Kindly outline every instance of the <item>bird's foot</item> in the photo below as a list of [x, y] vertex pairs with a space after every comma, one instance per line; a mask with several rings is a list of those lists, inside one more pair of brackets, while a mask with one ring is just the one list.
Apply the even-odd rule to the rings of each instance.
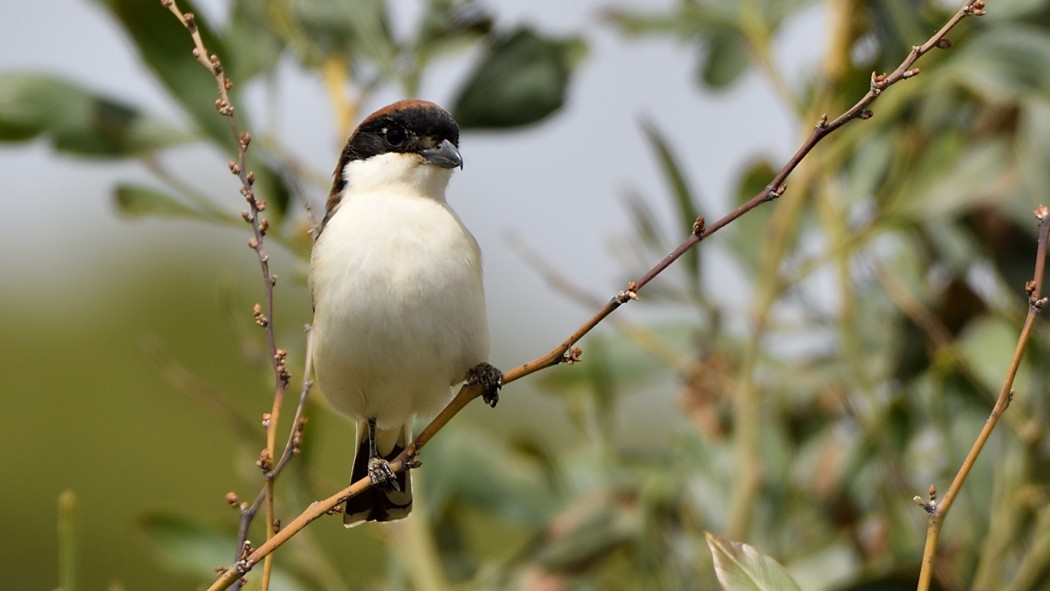
[[390, 466], [388, 461], [380, 457], [371, 457], [368, 462], [368, 474], [373, 486], [385, 489], [392, 489], [400, 492], [400, 486], [398, 485], [396, 476]]
[[467, 384], [472, 385], [480, 385], [482, 388], [482, 397], [485, 403], [494, 408], [499, 400], [499, 390], [502, 385], [502, 372], [497, 368], [486, 362], [481, 362], [467, 372]]

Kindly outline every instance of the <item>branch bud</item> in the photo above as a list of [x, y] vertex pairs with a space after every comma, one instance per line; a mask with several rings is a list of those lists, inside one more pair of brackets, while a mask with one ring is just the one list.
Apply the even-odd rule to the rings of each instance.
[[257, 303], [253, 305], [253, 316], [257, 325], [261, 327], [266, 327], [269, 322], [267, 316], [263, 312], [262, 308], [260, 304]]
[[562, 356], [561, 362], [569, 365], [573, 365], [581, 362], [582, 353], [582, 349], [578, 347], [573, 347], [567, 352]]
[[269, 450], [264, 448], [260, 453], [259, 458], [255, 464], [264, 472], [267, 473], [273, 469], [273, 461], [271, 456]]
[[702, 234], [704, 230], [706, 225], [706, 219], [702, 216], [698, 216], [694, 222], [692, 228], [692, 234], [698, 236]]

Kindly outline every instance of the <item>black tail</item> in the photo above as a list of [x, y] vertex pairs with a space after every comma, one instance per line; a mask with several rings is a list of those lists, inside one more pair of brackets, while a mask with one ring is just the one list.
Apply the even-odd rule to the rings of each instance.
[[[386, 487], [372, 487], [360, 494], [347, 500], [344, 512], [344, 525], [350, 527], [366, 521], [389, 521], [404, 518], [411, 512], [412, 504], [411, 480], [407, 469], [396, 474], [397, 490], [391, 484]], [[379, 455], [388, 461], [392, 461], [407, 446], [408, 425], [393, 430], [376, 430], [376, 448]], [[367, 421], [359, 421], [357, 428], [357, 444], [352, 471], [351, 482], [355, 482], [368, 476], [369, 450]]]

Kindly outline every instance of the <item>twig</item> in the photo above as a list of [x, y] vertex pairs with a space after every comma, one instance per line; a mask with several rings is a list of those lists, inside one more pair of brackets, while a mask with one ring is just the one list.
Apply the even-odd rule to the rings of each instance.
[[1041, 296], [1050, 227], [1050, 208], [1041, 204], [1033, 213], [1039, 221], [1039, 234], [1033, 278], [1025, 287], [1029, 300], [1028, 312], [1020, 333], [1011, 362], [993, 409], [964, 460], [942, 500], [937, 503], [935, 487], [931, 486], [929, 500], [917, 496], [913, 499], [928, 513], [926, 539], [918, 587], [918, 591], [927, 591], [930, 587], [940, 531], [945, 518], [955, 499], [992, 432], [1007, 409], [1013, 396], [1012, 387], [1037, 317], [1047, 303], [1047, 298]]
[[[290, 375], [285, 365], [287, 350], [277, 348], [273, 322], [275, 276], [271, 271], [264, 243], [269, 221], [261, 216], [266, 207], [265, 200], [257, 199], [252, 188], [255, 178], [254, 172], [248, 169], [247, 151], [251, 141], [251, 134], [239, 131], [234, 108], [228, 96], [233, 84], [226, 76], [219, 57], [207, 51], [192, 13], [183, 13], [173, 0], [161, 0], [161, 4], [176, 16], [189, 32], [194, 44], [193, 55], [216, 79], [218, 96], [215, 105], [219, 113], [226, 118], [237, 150], [237, 159], [229, 161], [228, 168], [241, 181], [240, 191], [250, 208], [242, 213], [242, 218], [252, 226], [253, 235], [248, 244], [257, 254], [264, 283], [265, 303], [263, 307], [256, 305], [254, 313], [257, 323], [264, 328], [275, 380], [275, 388], [271, 412], [264, 416], [266, 431], [266, 448], [261, 452], [258, 464], [263, 472], [267, 514], [266, 533], [269, 540], [275, 533], [273, 459], [275, 455], [276, 435], [280, 411]], [[262, 589], [267, 590], [273, 561], [268, 559], [264, 567]], [[298, 429], [297, 425], [292, 428], [292, 437]], [[237, 549], [240, 553], [243, 544]]]
[[[581, 352], [575, 345], [594, 328], [625, 303], [638, 299], [638, 292], [662, 272], [697, 244], [762, 204], [780, 197], [786, 189], [785, 182], [788, 177], [821, 140], [854, 119], [869, 119], [873, 114], [868, 108], [886, 89], [900, 81], [916, 76], [920, 71], [912, 68], [913, 64], [932, 49], [951, 47], [945, 35], [964, 17], [983, 13], [984, 1], [969, 0], [943, 27], [921, 46], [913, 47], [906, 59], [891, 74], [872, 74], [870, 90], [852, 107], [830, 122], [824, 115], [809, 136], [786, 164], [766, 187], [752, 198], [711, 225], [706, 227], [704, 218], [700, 217], [694, 223], [692, 232], [679, 246], [637, 280], [628, 283], [626, 289], [613, 296], [599, 311], [548, 353], [504, 373], [503, 383], [507, 384], [544, 369], [563, 363], [573, 363], [579, 360]], [[312, 503], [298, 516], [274, 536], [229, 568], [209, 587], [209, 591], [225, 589], [309, 523], [331, 511], [345, 500], [362, 492], [372, 486], [369, 478], [363, 478], [323, 500]], [[389, 466], [395, 471], [403, 470], [406, 462], [412, 461], [441, 429], [472, 400], [481, 394], [480, 386], [464, 385], [449, 404], [430, 422], [416, 438]]]
[[[300, 452], [303, 431], [306, 425], [306, 420], [303, 415], [308, 394], [314, 382], [308, 377], [312, 375], [312, 327], [308, 325], [304, 329], [306, 336], [306, 348], [305, 352], [304, 377], [290, 432], [281, 457], [273, 468], [264, 475], [269, 483], [276, 480], [290, 460]], [[267, 499], [268, 490], [265, 486], [256, 497], [252, 504], [241, 507], [236, 548], [243, 548], [247, 540], [250, 526], [263, 502]], [[243, 580], [239, 579], [231, 588], [238, 591]]]
[[[603, 303], [603, 299], [588, 292], [583, 288], [574, 284], [571, 279], [562, 274], [527, 246], [521, 238], [514, 233], [508, 236], [508, 243], [522, 258], [525, 263], [540, 275], [550, 287], [582, 305], [599, 308]], [[675, 371], [681, 379], [687, 380], [693, 364], [692, 360], [664, 341], [651, 330], [636, 325], [615, 316], [609, 320], [637, 346]]]

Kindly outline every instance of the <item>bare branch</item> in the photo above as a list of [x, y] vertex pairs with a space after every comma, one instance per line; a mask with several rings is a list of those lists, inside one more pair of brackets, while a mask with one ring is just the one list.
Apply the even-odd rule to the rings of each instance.
[[1047, 299], [1041, 295], [1050, 229], [1050, 208], [1041, 204], [1033, 213], [1039, 221], [1038, 241], [1033, 279], [1025, 284], [1025, 289], [1029, 299], [1028, 312], [1017, 342], [1010, 365], [994, 406], [970, 450], [959, 469], [942, 501], [938, 504], [934, 498], [922, 505], [928, 514], [927, 532], [923, 558], [917, 590], [928, 591], [932, 580], [932, 574], [941, 527], [945, 518], [955, 499], [992, 432], [1007, 409], [1014, 395], [1013, 384], [1029, 341], [1037, 317], [1047, 303]]
[[[215, 77], [218, 98], [215, 103], [217, 111], [227, 120], [237, 151], [236, 160], [229, 161], [228, 168], [241, 182], [240, 192], [250, 208], [242, 212], [242, 218], [252, 226], [252, 236], [247, 243], [257, 254], [264, 284], [265, 302], [263, 306], [255, 305], [253, 312], [256, 323], [264, 329], [275, 382], [272, 409], [263, 419], [266, 430], [266, 446], [261, 453], [258, 464], [264, 475], [264, 490], [254, 504], [242, 513], [238, 545], [238, 556], [250, 554], [246, 540], [247, 532], [261, 499], [265, 499], [267, 516], [266, 531], [268, 540], [275, 535], [274, 480], [293, 453], [293, 441], [302, 434], [301, 410], [309, 387], [309, 373], [305, 374], [303, 391], [286, 447], [276, 467], [273, 462], [276, 451], [276, 437], [280, 413], [290, 376], [286, 366], [287, 351], [277, 347], [274, 325], [274, 287], [278, 279], [271, 271], [265, 244], [265, 237], [270, 221], [261, 215], [266, 208], [265, 200], [256, 198], [253, 188], [256, 174], [248, 168], [247, 153], [252, 139], [250, 133], [240, 130], [229, 94], [234, 84], [226, 75], [219, 56], [208, 53], [197, 26], [195, 14], [182, 12], [174, 0], [161, 0], [161, 4], [177, 17], [189, 32], [194, 45], [193, 56]], [[263, 574], [262, 589], [268, 589], [272, 561], [267, 559]], [[245, 559], [239, 557], [238, 564]]]

